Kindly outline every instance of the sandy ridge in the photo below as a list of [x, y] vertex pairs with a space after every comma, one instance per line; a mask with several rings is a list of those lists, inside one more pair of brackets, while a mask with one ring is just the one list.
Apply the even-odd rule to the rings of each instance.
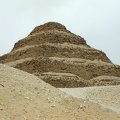
[[55, 88], [39, 79], [39, 78], [33, 75], [27, 73], [5, 65], [0, 64], [0, 115], [0, 119], [3, 120], [36, 120], [34, 119], [43, 120], [70, 120], [68, 119], [77, 120], [81, 120], [79, 119], [86, 120], [119, 120], [120, 116], [114, 112], [110, 110], [106, 109], [104, 109], [100, 106], [89, 101], [85, 101], [81, 99], [79, 99], [79, 100], [68, 95]]
[[100, 87], [96, 86], [92, 87], [76, 88], [61, 88], [59, 89], [73, 96], [78, 98], [87, 99], [96, 103], [98, 103], [104, 107], [108, 108], [115, 111], [116, 112], [120, 114], [120, 85], [117, 85], [113, 86], [98, 86]]

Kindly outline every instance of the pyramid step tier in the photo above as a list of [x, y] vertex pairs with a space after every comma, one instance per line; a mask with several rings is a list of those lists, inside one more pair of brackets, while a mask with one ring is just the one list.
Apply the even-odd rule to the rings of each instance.
[[0, 61], [9, 62], [14, 61], [20, 59], [31, 57], [36, 57], [40, 56], [49, 57], [58, 57], [65, 58], [63, 57], [72, 58], [78, 58], [90, 60], [102, 60], [100, 61], [111, 63], [111, 61], [107, 58], [106, 54], [101, 51], [97, 50], [93, 48], [82, 45], [78, 45], [67, 43], [46, 43], [44, 44], [28, 46], [23, 47], [15, 50], [11, 52], [10, 53], [5, 55], [0, 58]]
[[109, 63], [104, 62], [95, 60], [95, 61], [88, 60], [76, 58], [69, 58], [51, 57], [40, 57], [36, 58], [30, 58], [22, 59], [17, 61], [6, 63], [9, 65], [15, 65], [13, 66], [22, 70], [26, 71], [30, 73], [38, 73], [40, 74], [46, 72], [51, 72], [65, 73], [69, 73], [74, 74], [84, 79], [86, 79], [88, 80], [95, 77], [103, 75], [109, 76], [113, 76], [120, 77], [120, 66]]

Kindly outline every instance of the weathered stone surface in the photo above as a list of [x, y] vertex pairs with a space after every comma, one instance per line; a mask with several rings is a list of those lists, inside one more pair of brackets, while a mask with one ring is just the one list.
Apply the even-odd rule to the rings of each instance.
[[[120, 77], [120, 66], [112, 64], [112, 63], [106, 55], [105, 53], [99, 50], [90, 47], [82, 37], [74, 34], [68, 30], [67, 31], [66, 27], [58, 23], [52, 22], [50, 22], [36, 27], [28, 36], [21, 40], [20, 40], [16, 43], [15, 43], [14, 47], [11, 52], [0, 57], [0, 63], [4, 63], [17, 68], [37, 75], [43, 79], [45, 81], [57, 87], [67, 87], [86, 86], [84, 85], [89, 86], [89, 80], [95, 77], [102, 76], [113, 76]], [[69, 73], [77, 76], [82, 79], [82, 82], [71, 77], [68, 81], [66, 81], [66, 77], [61, 76], [58, 83], [57, 77], [56, 79], [53, 75], [49, 75], [49, 77], [45, 77], [47, 76], [42, 74], [47, 72], [51, 72], [63, 74], [64, 73]], [[110, 83], [113, 84], [113, 82]], [[83, 85], [80, 84], [82, 83]]]

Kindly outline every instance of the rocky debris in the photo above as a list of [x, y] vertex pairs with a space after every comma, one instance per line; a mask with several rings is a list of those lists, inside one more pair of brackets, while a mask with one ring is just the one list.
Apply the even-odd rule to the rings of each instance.
[[[95, 84], [89, 84], [90, 79], [100, 76], [111, 76], [120, 77], [120, 66], [118, 65], [114, 65], [109, 59], [104, 52], [101, 51], [90, 47], [82, 37], [74, 34], [68, 30], [67, 30], [65, 26], [64, 26], [59, 23], [53, 22], [49, 22], [42, 25], [36, 27], [28, 36], [23, 39], [20, 40], [16, 43], [15, 43], [14, 47], [11, 52], [0, 57], [0, 63], [3, 63], [14, 67], [37, 75], [45, 81], [56, 87], [71, 87], [90, 86]], [[69, 73], [78, 76], [78, 77], [83, 80], [77, 80], [72, 77], [67, 81], [65, 76], [61, 76], [58, 81], [57, 76], [56, 78], [52, 75], [47, 76], [42, 74], [47, 72], [62, 73]], [[120, 82], [110, 82], [111, 85], [119, 83]], [[102, 85], [105, 84], [103, 80]], [[106, 82], [105, 85], [107, 85]]]

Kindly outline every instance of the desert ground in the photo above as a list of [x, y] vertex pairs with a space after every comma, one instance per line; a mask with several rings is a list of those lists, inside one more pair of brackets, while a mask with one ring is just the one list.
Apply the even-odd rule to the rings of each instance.
[[97, 103], [101, 105], [106, 108], [108, 108], [120, 114], [120, 85], [116, 85], [114, 86], [97, 86], [91, 87], [75, 88], [60, 88], [60, 90], [61, 90], [68, 94], [74, 96], [72, 97], [81, 98], [85, 100], [89, 100], [95, 103]]
[[69, 95], [43, 81], [37, 77], [33, 75], [8, 66], [6, 65], [0, 64], [0, 120], [52, 120], [119, 120], [120, 118], [120, 114], [117, 113], [100, 105], [97, 103], [91, 102], [91, 101], [87, 99], [85, 100], [80, 98], [76, 98]]

